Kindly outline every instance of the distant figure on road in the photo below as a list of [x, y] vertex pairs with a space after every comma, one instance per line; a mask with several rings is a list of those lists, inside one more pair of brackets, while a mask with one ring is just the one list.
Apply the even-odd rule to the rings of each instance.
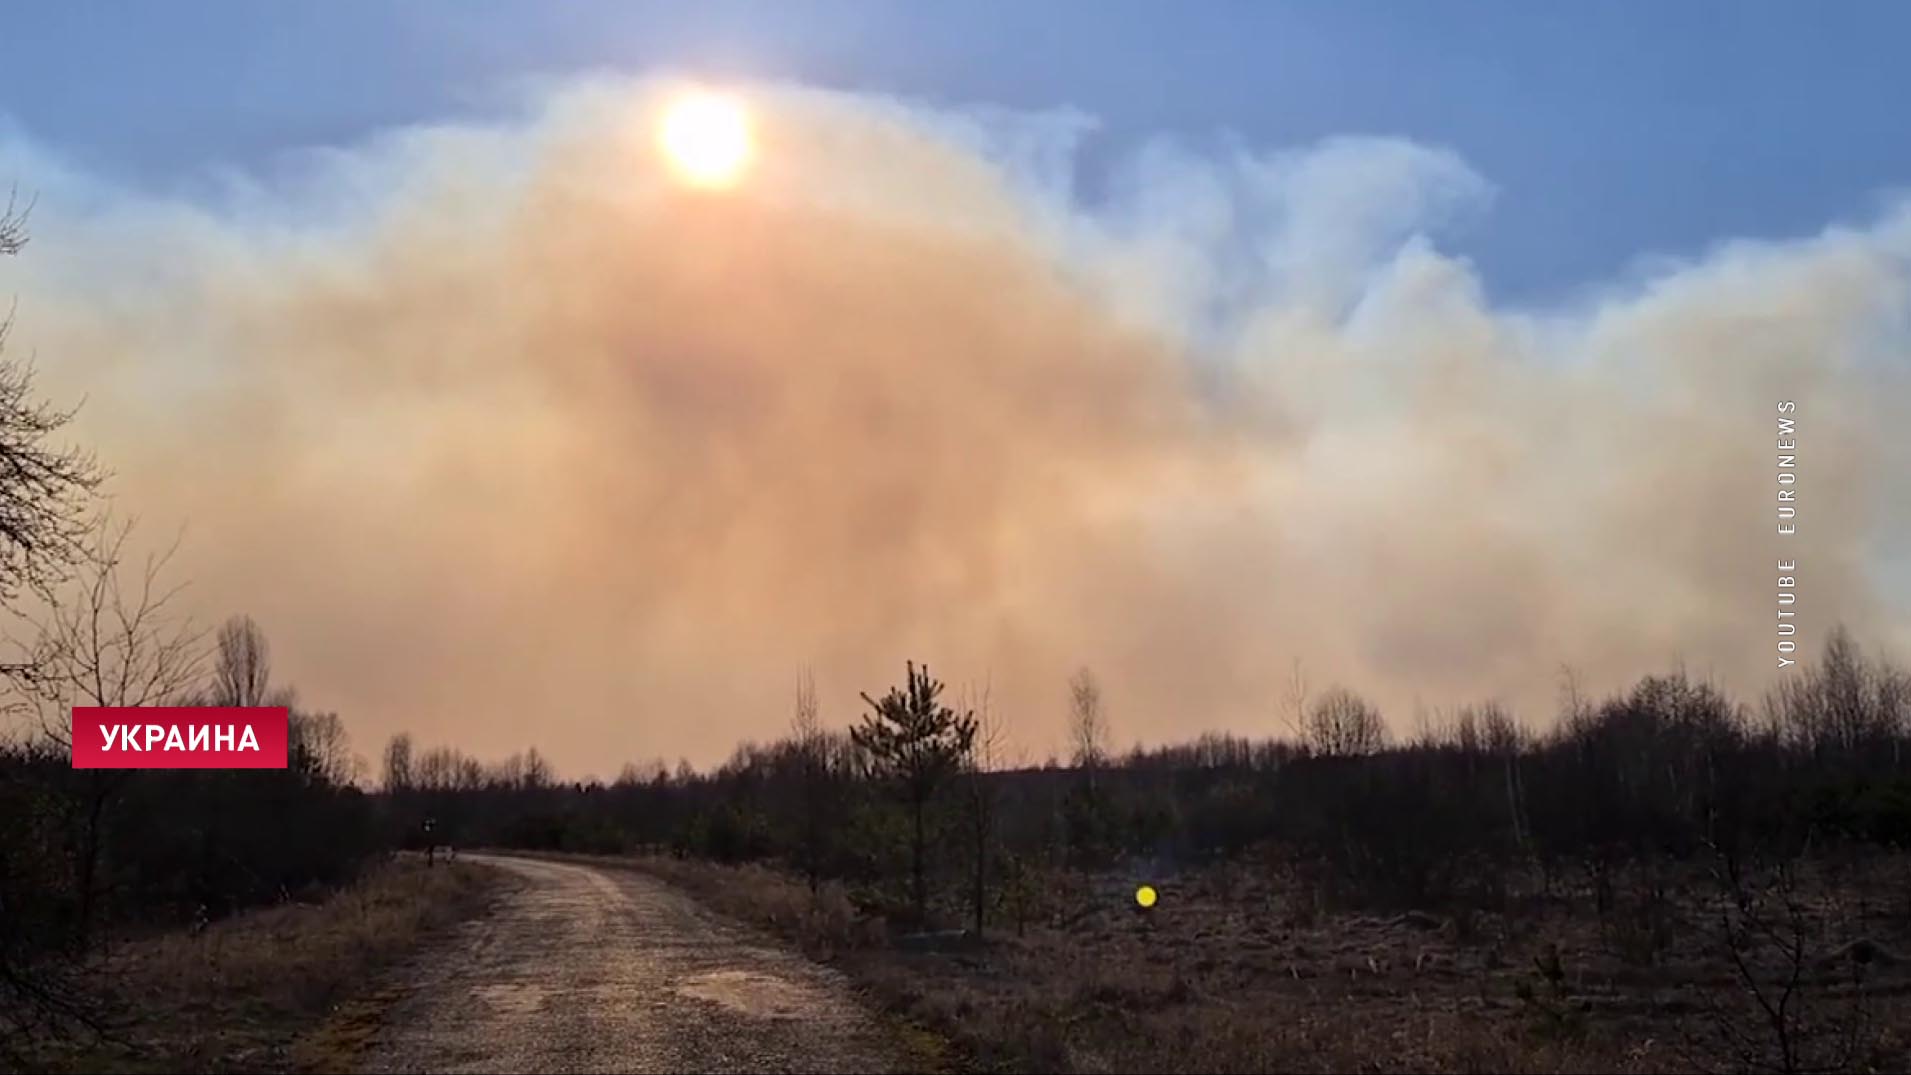
[[455, 861], [456, 849], [449, 839], [439, 834], [435, 818], [426, 817], [421, 825], [428, 866], [435, 864], [438, 851], [442, 848], [448, 861]]

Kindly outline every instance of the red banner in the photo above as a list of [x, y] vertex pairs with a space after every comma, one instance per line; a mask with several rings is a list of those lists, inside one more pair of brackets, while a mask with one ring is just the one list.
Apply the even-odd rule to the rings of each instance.
[[288, 763], [289, 709], [281, 707], [73, 707], [71, 728], [72, 762], [75, 769], [284, 769]]

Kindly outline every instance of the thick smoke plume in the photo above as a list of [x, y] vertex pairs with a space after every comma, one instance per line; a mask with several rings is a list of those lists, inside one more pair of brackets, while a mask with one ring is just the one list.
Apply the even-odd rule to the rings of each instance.
[[[1490, 208], [1491, 188], [1449, 152], [1396, 140], [1344, 139], [1282, 152], [1207, 154], [1165, 141], [1145, 147], [1088, 199], [1070, 162], [1093, 127], [1080, 117], [959, 113], [780, 86], [746, 91], [760, 136], [756, 167], [734, 191], [681, 190], [656, 158], [651, 131], [668, 85], [601, 82], [567, 87], [511, 121], [405, 130], [166, 198], [119, 189], [3, 142], [0, 165], [39, 196], [33, 247], [0, 267], [20, 306], [13, 347], [33, 350], [47, 391], [85, 404], [73, 430], [117, 472], [111, 488], [157, 540], [187, 527], [179, 562], [206, 617], [250, 611], [271, 635], [276, 670], [348, 720], [364, 753], [398, 729], [493, 756], [536, 742], [566, 774], [611, 774], [626, 757], [720, 758], [736, 740], [782, 733], [799, 669], [813, 667], [828, 720], [843, 724], [912, 658], [958, 684], [987, 679], [1019, 742], [1039, 755], [1058, 741], [1070, 672], [1093, 667], [1121, 743], [1221, 729], [1274, 734], [1296, 661], [1316, 689], [1338, 680], [1373, 696], [1401, 731], [1423, 710], [1499, 697], [1535, 726], [1550, 721], [1563, 667], [1592, 691], [1677, 663], [1749, 695], [1776, 674], [1776, 557], [1800, 558], [1806, 647], [1842, 620], [1873, 646], [1907, 642], [1903, 564], [1910, 539], [1911, 210], [1794, 242], [1732, 244], [1546, 309], [1504, 310], [1434, 238]], [[1776, 538], [1776, 402], [1797, 400], [1802, 534]]]

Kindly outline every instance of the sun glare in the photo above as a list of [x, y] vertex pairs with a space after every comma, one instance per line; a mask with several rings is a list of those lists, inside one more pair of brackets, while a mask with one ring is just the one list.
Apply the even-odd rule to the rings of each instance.
[[676, 174], [684, 181], [697, 187], [716, 188], [733, 186], [749, 163], [752, 147], [750, 124], [742, 105], [734, 99], [716, 93], [701, 92], [689, 94], [669, 104], [664, 113], [659, 134], [659, 146]]

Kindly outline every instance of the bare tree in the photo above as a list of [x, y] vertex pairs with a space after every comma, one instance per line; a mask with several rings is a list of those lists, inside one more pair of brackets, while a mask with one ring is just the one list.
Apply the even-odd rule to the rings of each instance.
[[[96, 516], [77, 550], [77, 569], [66, 585], [41, 585], [38, 593], [46, 611], [37, 623], [37, 636], [29, 655], [36, 695], [59, 715], [72, 705], [145, 706], [175, 703], [198, 678], [204, 658], [204, 632], [172, 609], [183, 586], [163, 580], [178, 546], [145, 555], [136, 575], [129, 577], [124, 569], [135, 521]], [[49, 734], [64, 747], [67, 736], [53, 720], [42, 720]]]
[[357, 775], [357, 761], [351, 753], [349, 737], [339, 716], [334, 712], [308, 712], [292, 709], [289, 714], [288, 735], [288, 755], [290, 768], [320, 782], [342, 787], [353, 782]]
[[1734, 854], [1714, 847], [1712, 925], [1699, 924], [1700, 937], [1732, 970], [1730, 986], [1700, 987], [1696, 1007], [1703, 1018], [1684, 1031], [1686, 1059], [1701, 1070], [1776, 1072], [1875, 1070], [1868, 1055], [1877, 1043], [1867, 974], [1873, 962], [1887, 957], [1876, 943], [1856, 933], [1838, 900], [1807, 891], [1802, 860], [1747, 864]]
[[820, 711], [813, 674], [807, 668], [798, 676], [791, 727], [797, 772], [801, 831], [800, 838], [803, 867], [812, 895], [819, 889], [825, 842], [827, 838], [827, 744], [820, 720]]
[[525, 762], [522, 752], [514, 752], [503, 760], [494, 764], [490, 767], [486, 778], [491, 785], [504, 789], [516, 789], [522, 786], [524, 780]]
[[1316, 753], [1326, 756], [1353, 756], [1375, 753], [1385, 745], [1385, 725], [1377, 709], [1354, 693], [1343, 688], [1336, 687], [1326, 691], [1307, 713], [1305, 733], [1308, 744]]
[[981, 687], [966, 690], [962, 706], [975, 714], [975, 732], [964, 760], [972, 857], [971, 863], [973, 935], [980, 940], [984, 933], [986, 914], [989, 858], [994, 847], [997, 822], [996, 787], [990, 776], [1000, 763], [1006, 740], [1005, 723], [992, 707], [992, 684], [985, 680]]
[[382, 786], [387, 795], [402, 795], [415, 786], [415, 776], [413, 766], [413, 741], [407, 732], [390, 737], [384, 753]]
[[10, 256], [18, 254], [27, 242], [26, 222], [33, 205], [19, 206], [17, 187], [11, 189], [5, 209], [0, 211], [0, 255]]
[[434, 747], [423, 752], [416, 761], [416, 787], [425, 791], [446, 791], [456, 788], [456, 769], [459, 762], [459, 755], [448, 747]]
[[1297, 656], [1291, 663], [1289, 679], [1283, 703], [1282, 717], [1290, 732], [1297, 740], [1306, 741], [1306, 726], [1308, 686], [1302, 662]]
[[[32, 365], [0, 358], [0, 603], [11, 604], [23, 590], [57, 585], [68, 569], [87, 555], [87, 539], [96, 521], [90, 513], [94, 494], [105, 476], [90, 452], [52, 443], [52, 438], [71, 421], [76, 411], [58, 409], [36, 398]], [[26, 209], [11, 194], [4, 210], [0, 210], [0, 256], [16, 255], [26, 244]], [[11, 310], [0, 321], [0, 356], [4, 351], [13, 321]], [[11, 666], [0, 670], [20, 679], [27, 678], [30, 668]]]
[[1508, 810], [1515, 846], [1527, 850], [1529, 827], [1524, 818], [1524, 784], [1520, 763], [1524, 740], [1522, 730], [1510, 711], [1498, 702], [1489, 702], [1481, 709], [1479, 723], [1482, 745], [1489, 754], [1501, 760]]
[[257, 706], [269, 704], [270, 684], [269, 644], [258, 624], [248, 614], [228, 618], [218, 631], [210, 696], [212, 704], [223, 706]]
[[527, 790], [535, 790], [549, 787], [553, 782], [554, 777], [550, 764], [535, 747], [529, 747], [525, 753], [521, 786]]
[[1585, 718], [1593, 707], [1584, 689], [1580, 673], [1569, 664], [1561, 663], [1558, 672], [1558, 704], [1563, 724]]
[[1107, 762], [1110, 737], [1110, 730], [1104, 708], [1101, 688], [1092, 671], [1085, 667], [1076, 672], [1069, 683], [1070, 697], [1069, 736], [1075, 766], [1089, 774], [1091, 784], [1098, 770]]
[[798, 675], [791, 721], [791, 730], [794, 740], [799, 743], [809, 742], [819, 737], [822, 733], [820, 722], [820, 708], [817, 696], [813, 673], [806, 669]]
[[[44, 609], [24, 667], [32, 668], [30, 681], [45, 736], [63, 749], [70, 747], [71, 726], [67, 721], [71, 706], [149, 706], [175, 703], [197, 681], [204, 654], [202, 632], [172, 607], [183, 585], [163, 580], [178, 544], [145, 556], [136, 574], [127, 572], [128, 544], [136, 523], [100, 514], [93, 521], [78, 550], [77, 569], [64, 587], [41, 582], [37, 589]], [[78, 929], [83, 942], [90, 932], [98, 889], [98, 870], [107, 815], [132, 774], [126, 770], [87, 770], [79, 780], [77, 877]]]
[[1841, 624], [1829, 633], [1821, 659], [1780, 683], [1764, 700], [1769, 726], [1782, 742], [1813, 757], [1847, 766], [1874, 765], [1889, 759], [1894, 770], [1901, 764], [1901, 740], [1911, 718], [1911, 677], [1885, 661], [1868, 659]]

